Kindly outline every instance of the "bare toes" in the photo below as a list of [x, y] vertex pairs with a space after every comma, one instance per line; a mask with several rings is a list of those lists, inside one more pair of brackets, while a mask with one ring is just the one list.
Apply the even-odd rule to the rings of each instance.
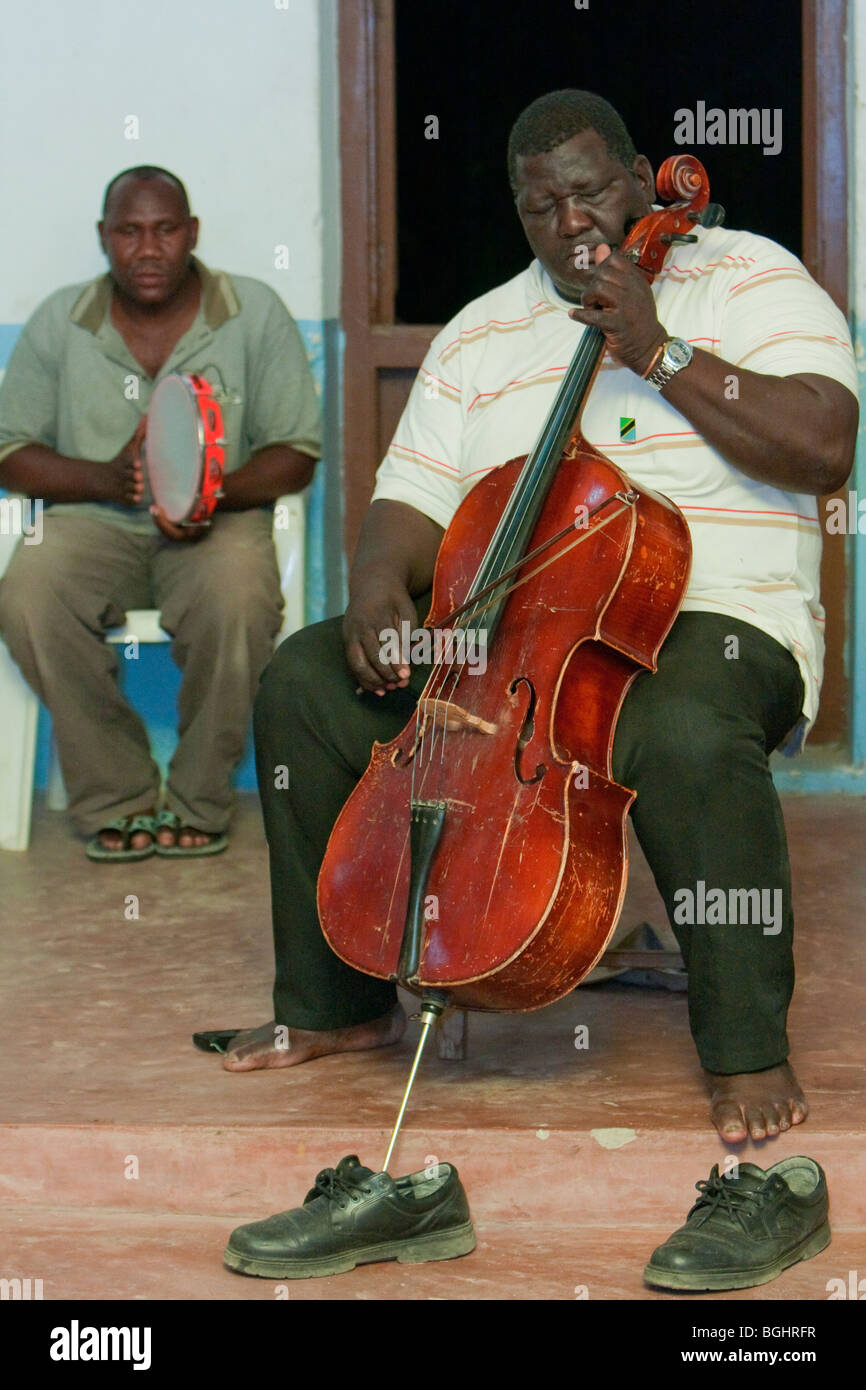
[[765, 1103], [763, 1108], [765, 1120], [766, 1132], [768, 1136], [773, 1137], [777, 1136], [780, 1131], [780, 1113], [781, 1107], [771, 1103]]
[[255, 1043], [248, 1043], [240, 1046], [235, 1045], [228, 1048], [223, 1059], [223, 1067], [228, 1070], [248, 1069], [248, 1064], [253, 1063], [261, 1049], [261, 1044]]
[[747, 1131], [743, 1118], [741, 1108], [732, 1101], [724, 1101], [713, 1107], [713, 1119], [720, 1134], [724, 1139], [734, 1142], [744, 1140], [747, 1136]]

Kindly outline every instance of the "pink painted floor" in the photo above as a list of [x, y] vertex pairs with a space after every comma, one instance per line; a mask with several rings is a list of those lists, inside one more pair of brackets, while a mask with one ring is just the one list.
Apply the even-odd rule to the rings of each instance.
[[[378, 1169], [413, 1050], [415, 1024], [401, 1045], [372, 1054], [332, 1057], [286, 1072], [231, 1075], [190, 1043], [196, 1029], [254, 1025], [268, 1019], [271, 960], [266, 855], [254, 797], [242, 800], [229, 853], [214, 860], [91, 865], [62, 816], [39, 811], [29, 854], [0, 853], [5, 1064], [0, 1077], [0, 1277], [43, 1277], [46, 1298], [273, 1299], [273, 1284], [231, 1274], [221, 1266], [221, 1247], [232, 1226], [299, 1203], [317, 1170], [353, 1152]], [[701, 1077], [688, 1031], [685, 996], [612, 984], [580, 991], [551, 1009], [525, 1016], [471, 1017], [468, 1061], [446, 1063], [427, 1051], [392, 1171], [410, 1172], [437, 1157], [457, 1164], [466, 1185], [479, 1238], [479, 1250], [461, 1260], [426, 1266], [370, 1266], [336, 1278], [289, 1283], [292, 1299], [573, 1299], [583, 1285], [594, 1299], [666, 1298], [644, 1287], [640, 1275], [649, 1252], [685, 1218], [696, 1182], [727, 1153], [708, 1121]], [[798, 985], [790, 1020], [794, 1063], [813, 1107], [807, 1124], [764, 1145], [738, 1145], [737, 1156], [768, 1166], [787, 1154], [808, 1153], [824, 1165], [830, 1182], [834, 1244], [763, 1289], [712, 1297], [824, 1299], [827, 1280], [866, 1266], [866, 1108], [864, 1102], [866, 804], [841, 798], [789, 798], [785, 805], [796, 882]], [[635, 858], [623, 926], [664, 920], [644, 863]], [[588, 1050], [573, 1047], [578, 1024], [589, 1028]], [[126, 918], [134, 894], [140, 916]]]

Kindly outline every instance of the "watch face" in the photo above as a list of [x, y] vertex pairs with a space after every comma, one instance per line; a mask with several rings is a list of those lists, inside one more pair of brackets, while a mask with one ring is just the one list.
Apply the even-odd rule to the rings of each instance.
[[691, 361], [693, 354], [693, 350], [691, 345], [679, 339], [672, 339], [667, 345], [667, 355], [671, 362], [676, 368], [680, 368], [686, 365]]

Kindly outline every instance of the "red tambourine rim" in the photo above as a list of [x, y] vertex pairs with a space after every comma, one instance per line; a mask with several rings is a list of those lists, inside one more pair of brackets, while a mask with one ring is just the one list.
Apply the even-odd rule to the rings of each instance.
[[[196, 425], [199, 456], [199, 485], [191, 503], [188, 515], [174, 524], [193, 525], [208, 520], [215, 508], [221, 492], [225, 458], [223, 419], [220, 407], [213, 394], [213, 387], [207, 380], [197, 374], [175, 373], [176, 377], [183, 382], [195, 400], [197, 412]], [[208, 440], [205, 424], [208, 412], [212, 413], [213, 427]]]

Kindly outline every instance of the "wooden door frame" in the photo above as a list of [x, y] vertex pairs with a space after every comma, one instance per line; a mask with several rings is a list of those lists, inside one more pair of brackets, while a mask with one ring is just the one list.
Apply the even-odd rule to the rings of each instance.
[[369, 441], [378, 437], [376, 374], [387, 367], [418, 368], [439, 325], [394, 325], [394, 306], [397, 272], [394, 35], [394, 0], [339, 0], [339, 42], [343, 265], [341, 312], [345, 337], [343, 426], [344, 536], [347, 556], [351, 558], [369, 498]]
[[803, 261], [810, 273], [830, 294], [843, 313], [847, 314], [849, 290], [848, 239], [847, 94], [846, 71], [848, 0], [803, 0], [802, 167], [803, 223]]
[[[810, 273], [823, 286], [847, 318], [849, 293], [847, 111], [847, 54], [848, 0], [803, 0], [802, 163], [803, 261]], [[836, 637], [827, 645], [821, 706], [816, 724], [815, 743], [842, 741], [850, 749], [852, 731], [851, 690], [845, 659], [851, 640], [852, 573], [845, 537], [825, 535], [821, 579], [821, 600], [836, 627]], [[837, 494], [847, 499], [847, 486]], [[819, 516], [826, 514], [819, 499]]]
[[[400, 325], [393, 323], [397, 271], [394, 22], [394, 0], [339, 0], [339, 45], [343, 263], [342, 320], [345, 337], [343, 416], [344, 544], [350, 558], [370, 496], [370, 478], [379, 460], [370, 459], [371, 442], [379, 436], [377, 375], [389, 368], [418, 369], [431, 339], [442, 325]], [[802, 118], [803, 260], [810, 272], [846, 314], [848, 299], [848, 201], [846, 99], [847, 0], [803, 0], [803, 99]], [[837, 621], [846, 621], [850, 580], [847, 569], [839, 585], [825, 597]], [[844, 638], [836, 646], [828, 675], [837, 688], [845, 691]]]

